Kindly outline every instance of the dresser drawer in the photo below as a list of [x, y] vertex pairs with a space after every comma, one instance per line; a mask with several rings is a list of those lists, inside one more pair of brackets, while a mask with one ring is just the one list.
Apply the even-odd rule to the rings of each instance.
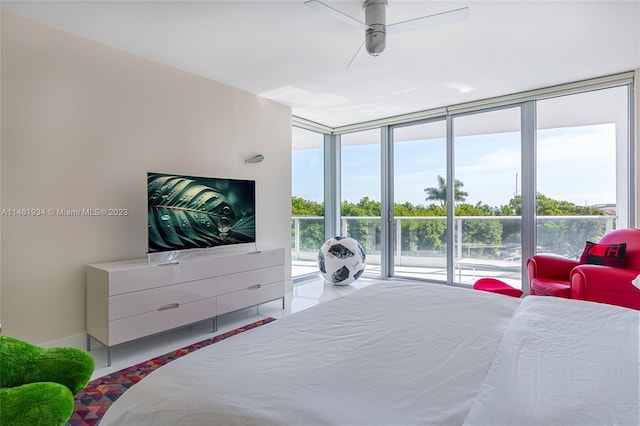
[[206, 259], [204, 260], [146, 265], [135, 268], [114, 271], [109, 273], [109, 295], [115, 295], [150, 289], [162, 286], [210, 278], [216, 276], [214, 264]]
[[126, 342], [185, 325], [217, 316], [217, 309], [216, 298], [213, 297], [190, 303], [180, 304], [177, 308], [158, 311], [153, 311], [112, 321], [109, 322], [109, 341], [104, 343], [111, 346]]
[[[147, 265], [142, 267], [116, 271], [109, 273], [108, 282], [110, 296], [132, 292], [173, 284], [175, 283], [175, 273], [173, 265], [167, 266]], [[87, 273], [92, 274], [91, 269]]]
[[239, 272], [275, 266], [284, 264], [284, 250], [279, 249], [277, 250], [271, 250], [245, 253], [237, 255], [217, 258], [216, 260], [219, 266], [219, 270], [223, 270], [225, 274], [231, 274]]
[[284, 280], [284, 269], [282, 265], [265, 268], [232, 274], [219, 277], [217, 287], [219, 295], [247, 289], [248, 288], [257, 285], [264, 285]]
[[181, 305], [216, 296], [216, 278], [209, 278], [211, 279], [201, 280], [167, 286], [113, 296], [109, 297], [109, 320], [115, 320], [143, 313], [157, 311], [155, 310], [170, 309], [176, 303]]
[[230, 312], [259, 304], [284, 297], [284, 281], [272, 283], [266, 285], [256, 284], [249, 288], [242, 290], [217, 296], [217, 313], [220, 315]]

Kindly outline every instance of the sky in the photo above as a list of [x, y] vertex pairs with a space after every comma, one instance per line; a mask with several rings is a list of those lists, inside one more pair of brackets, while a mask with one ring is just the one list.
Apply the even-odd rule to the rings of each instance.
[[[538, 130], [537, 159], [537, 191], [554, 199], [567, 201], [580, 205], [615, 203], [615, 124], [585, 126]], [[520, 193], [521, 178], [520, 165], [520, 134], [516, 132], [460, 137], [455, 137], [455, 178], [463, 182], [462, 190], [468, 193], [467, 202], [473, 204], [479, 202], [495, 207], [506, 204], [516, 193]], [[394, 193], [396, 202], [426, 205], [436, 201], [426, 201], [425, 187], [437, 187], [437, 175], [445, 177], [446, 147], [444, 138], [397, 142], [394, 147]], [[356, 203], [364, 196], [380, 201], [380, 146], [376, 144], [364, 145], [347, 145], [342, 148], [342, 199]], [[319, 202], [323, 201], [322, 149], [293, 150], [292, 195]]]

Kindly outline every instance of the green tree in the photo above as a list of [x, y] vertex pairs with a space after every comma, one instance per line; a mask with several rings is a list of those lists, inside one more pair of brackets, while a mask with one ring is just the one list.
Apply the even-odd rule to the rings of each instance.
[[[501, 245], [503, 238], [503, 226], [500, 220], [472, 219], [464, 219], [463, 224], [462, 235], [463, 243], [470, 245], [476, 244], [480, 246], [497, 246]], [[455, 216], [491, 216], [495, 215], [495, 211], [489, 205], [479, 202], [474, 205], [466, 203], [460, 204], [455, 207]], [[474, 255], [493, 255], [497, 254], [497, 247], [483, 248], [475, 249]]]
[[[324, 224], [322, 220], [318, 219], [303, 219], [300, 219], [300, 249], [303, 251], [315, 251], [324, 243]], [[324, 217], [324, 204], [293, 196], [291, 201], [292, 207], [292, 216], [315, 217]], [[291, 236], [292, 246], [293, 247], [295, 235], [295, 229], [292, 222]]]
[[324, 216], [324, 204], [304, 199], [300, 197], [293, 196], [291, 200], [292, 208], [292, 216]]
[[[426, 201], [434, 200], [440, 202], [441, 206], [446, 206], [447, 193], [447, 189], [445, 180], [442, 176], [438, 175], [437, 177], [438, 181], [438, 187], [429, 187], [424, 189], [427, 195]], [[454, 181], [454, 202], [464, 202], [469, 193], [462, 191], [463, 184], [460, 180], [456, 179]]]
[[[400, 220], [395, 222], [401, 226], [400, 234], [401, 236], [401, 246], [403, 254], [415, 254], [426, 251], [435, 252], [443, 250], [445, 246], [445, 238], [446, 220], [439, 220], [426, 219], [424, 220]], [[442, 217], [446, 216], [446, 209], [433, 203], [427, 207], [406, 202], [394, 205], [394, 214], [396, 218], [407, 217]]]
[[[380, 242], [378, 238], [380, 234], [380, 219], [364, 219], [362, 220], [352, 220], [348, 221], [348, 232], [349, 236], [359, 241], [363, 246], [365, 250], [369, 251], [379, 246]], [[380, 217], [381, 211], [381, 203], [365, 196], [357, 203], [343, 201], [341, 205], [341, 215], [344, 217]]]
[[[543, 251], [550, 248], [555, 252], [561, 250], [560, 254], [571, 257], [577, 257], [584, 247], [585, 240], [597, 241], [605, 232], [605, 223], [601, 220], [576, 219], [569, 217], [565, 220], [545, 220], [545, 216], [596, 216], [607, 215], [604, 211], [591, 207], [577, 205], [567, 201], [556, 200], [538, 192], [536, 196], [536, 211], [537, 215], [536, 232], [536, 237], [538, 248]], [[521, 215], [521, 195], [516, 195], [509, 201], [509, 208], [517, 215]]]
[[[536, 199], [536, 212], [538, 216], [559, 216], [582, 215], [606, 215], [606, 213], [599, 209], [586, 206], [580, 206], [567, 201], [556, 200], [537, 192]], [[521, 208], [522, 204], [521, 195], [515, 195], [509, 202], [508, 206], [503, 206], [504, 210], [512, 211], [514, 215], [521, 215]]]
[[[567, 201], [555, 200], [542, 194], [537, 194], [537, 212], [538, 216], [536, 234], [538, 246], [543, 249], [548, 248], [570, 256], [579, 254], [584, 246], [585, 238], [596, 242], [605, 232], [603, 220], [576, 218], [571, 216], [584, 216], [607, 215], [597, 208], [576, 205]], [[443, 198], [440, 204], [414, 205], [409, 202], [394, 205], [394, 214], [397, 218], [408, 217], [425, 217], [424, 220], [399, 220], [401, 247], [403, 253], [441, 252], [446, 246], [446, 205]], [[519, 220], [505, 220], [465, 219], [463, 223], [463, 243], [470, 245], [477, 244], [482, 255], [498, 255], [497, 248], [482, 248], [482, 246], [499, 246], [511, 244], [518, 245], [520, 241], [521, 225]], [[358, 203], [343, 201], [341, 205], [341, 213], [343, 217], [372, 217], [376, 219], [348, 220], [348, 234], [361, 242], [367, 251], [379, 249], [381, 203], [364, 196]], [[308, 217], [300, 225], [301, 245], [313, 249], [322, 244], [324, 236], [324, 227], [321, 220], [308, 218], [324, 216], [324, 204], [292, 196], [292, 215]], [[474, 205], [463, 202], [468, 193], [461, 191], [462, 183], [458, 183], [455, 216], [521, 216], [521, 195], [516, 195], [505, 205], [494, 207], [479, 202]], [[444, 179], [438, 177], [440, 188], [431, 188], [431, 195], [446, 194]], [[567, 216], [567, 220], [545, 220], [545, 216]]]

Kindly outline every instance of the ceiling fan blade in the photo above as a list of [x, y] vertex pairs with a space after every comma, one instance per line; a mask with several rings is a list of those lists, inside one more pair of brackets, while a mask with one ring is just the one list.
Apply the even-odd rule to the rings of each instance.
[[359, 54], [365, 44], [365, 42], [363, 42], [359, 47], [352, 58], [349, 62], [347, 66], [347, 68], [349, 68]]
[[304, 4], [309, 6], [321, 12], [329, 15], [354, 27], [361, 30], [367, 30], [369, 26], [359, 20], [348, 15], [318, 0], [307, 0]]
[[469, 8], [467, 7], [457, 9], [435, 14], [421, 17], [391, 24], [386, 27], [388, 34], [423, 29], [455, 22], [460, 22], [466, 20], [469, 14]]

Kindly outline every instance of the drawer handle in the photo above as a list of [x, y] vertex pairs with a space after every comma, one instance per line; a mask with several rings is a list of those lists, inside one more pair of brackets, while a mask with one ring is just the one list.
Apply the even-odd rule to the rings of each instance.
[[255, 284], [257, 285], [253, 285], [247, 288], [249, 290], [256, 290], [260, 288], [261, 288], [261, 284]]
[[165, 305], [164, 305], [158, 308], [157, 310], [159, 311], [163, 311], [172, 309], [176, 309], [181, 305], [178, 303], [173, 303]]

